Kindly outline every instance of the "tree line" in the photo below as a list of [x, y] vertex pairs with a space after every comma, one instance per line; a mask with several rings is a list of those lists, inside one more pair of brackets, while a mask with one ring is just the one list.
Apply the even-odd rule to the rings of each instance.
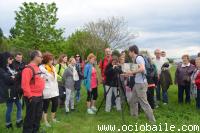
[[57, 16], [58, 7], [57, 9], [56, 3], [41, 3], [41, 4], [34, 2], [24, 2], [15, 13], [15, 25], [10, 28], [10, 33], [9, 37], [5, 37], [0, 27], [0, 52], [5, 51], [12, 51], [10, 52], [20, 51], [27, 55], [31, 50], [35, 49], [43, 51], [48, 51], [52, 53], [57, 57], [62, 53], [72, 56], [76, 54], [81, 54], [85, 59], [89, 52], [92, 52], [97, 55], [98, 59], [102, 57], [106, 47], [110, 47], [113, 49], [124, 49], [133, 43], [134, 38], [136, 37], [132, 32], [128, 30], [127, 25], [123, 17], [112, 17], [105, 19], [100, 19], [96, 21], [89, 22], [81, 28], [77, 30], [66, 38], [63, 35], [66, 29], [62, 28], [57, 28], [56, 25], [59, 19]]

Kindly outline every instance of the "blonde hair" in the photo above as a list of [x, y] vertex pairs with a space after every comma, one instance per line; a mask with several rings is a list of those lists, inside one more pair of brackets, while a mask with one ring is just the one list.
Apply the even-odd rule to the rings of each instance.
[[69, 64], [74, 60], [76, 59], [74, 57], [70, 57], [69, 62]]
[[96, 58], [96, 56], [92, 53], [90, 53], [87, 58], [87, 61], [89, 61], [93, 58], [97, 59]]

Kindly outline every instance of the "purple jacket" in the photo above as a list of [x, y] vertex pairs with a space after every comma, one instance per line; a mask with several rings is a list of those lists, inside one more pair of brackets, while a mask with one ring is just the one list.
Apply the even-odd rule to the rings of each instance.
[[189, 80], [192, 74], [195, 69], [195, 66], [191, 64], [188, 66], [182, 67], [182, 64], [179, 64], [177, 67], [175, 75], [175, 83], [177, 83], [179, 85], [184, 85], [182, 86], [187, 85], [188, 85], [191, 83], [186, 80], [189, 78]]

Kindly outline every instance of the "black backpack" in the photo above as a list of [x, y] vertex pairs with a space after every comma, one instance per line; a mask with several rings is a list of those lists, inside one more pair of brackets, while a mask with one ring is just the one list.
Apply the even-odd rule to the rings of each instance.
[[26, 69], [24, 68], [28, 68], [32, 70], [32, 74], [31, 83], [35, 83], [35, 76], [37, 75], [33, 67], [29, 65], [27, 65], [23, 68]]
[[144, 76], [144, 80], [146, 77], [148, 84], [153, 78], [154, 80], [155, 74], [155, 72], [153, 64], [150, 63], [149, 57], [144, 56], [142, 55], [138, 55], [135, 60], [135, 63], [137, 58], [137, 57], [141, 56], [141, 58], [142, 56], [145, 62], [145, 68], [146, 72], [147, 73], [143, 74]]

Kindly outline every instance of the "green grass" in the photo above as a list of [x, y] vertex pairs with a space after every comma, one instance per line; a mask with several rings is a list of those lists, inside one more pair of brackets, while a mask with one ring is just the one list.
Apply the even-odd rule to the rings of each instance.
[[[53, 128], [46, 129], [43, 124], [43, 122], [41, 123], [42, 127], [41, 128], [46, 130], [49, 133], [93, 133], [98, 132], [97, 130], [97, 126], [103, 124], [116, 125], [117, 128], [120, 128], [123, 124], [130, 125], [135, 125], [137, 122], [137, 125], [145, 124], [148, 122], [143, 112], [142, 112], [137, 120], [129, 115], [129, 111], [127, 107], [125, 107], [125, 122], [122, 122], [121, 118], [121, 114], [113, 109], [111, 113], [106, 113], [104, 112], [104, 108], [103, 106], [98, 114], [98, 115], [91, 116], [87, 115], [86, 110], [86, 92], [83, 88], [82, 91], [82, 97], [81, 102], [76, 105], [77, 110], [74, 112], [67, 115], [65, 113], [64, 109], [58, 109], [57, 116], [58, 120], [62, 121], [61, 122], [57, 124], [53, 124]], [[177, 87], [174, 85], [170, 87], [169, 92], [169, 103], [167, 106], [163, 106], [161, 103], [159, 108], [154, 110], [154, 112], [157, 122], [157, 124], [162, 123], [162, 124], [167, 123], [169, 124], [167, 125], [174, 125], [176, 126], [176, 130], [182, 126], [183, 124], [188, 125], [198, 125], [200, 121], [199, 113], [196, 109], [194, 100], [191, 101], [193, 102], [189, 105], [178, 105], [177, 100]], [[21, 133], [20, 129], [15, 128], [14, 131], [10, 131], [5, 128], [5, 118], [4, 114], [6, 109], [4, 104], [0, 104], [0, 133]], [[99, 87], [99, 94], [98, 101], [97, 105], [99, 105], [103, 97], [103, 91], [102, 87]], [[13, 117], [12, 116], [13, 121], [13, 125], [15, 122], [16, 108], [14, 108]], [[174, 76], [175, 69], [173, 67], [171, 71], [173, 76]], [[174, 131], [175, 133], [178, 131]]]

